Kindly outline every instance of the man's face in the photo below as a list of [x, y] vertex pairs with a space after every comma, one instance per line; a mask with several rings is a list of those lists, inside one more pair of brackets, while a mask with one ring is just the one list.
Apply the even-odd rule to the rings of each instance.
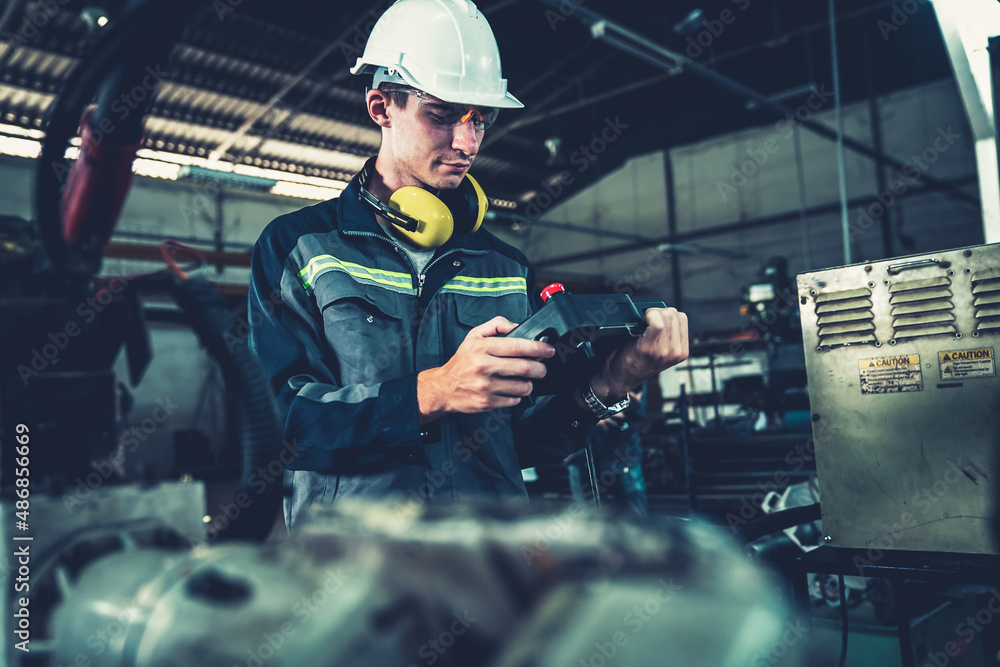
[[448, 103], [425, 93], [407, 96], [405, 108], [390, 101], [387, 111], [392, 122], [392, 131], [388, 134], [393, 158], [392, 167], [399, 185], [412, 185], [435, 189], [457, 188], [475, 158], [484, 135], [484, 130], [475, 127], [483, 112], [468, 113], [475, 107]]

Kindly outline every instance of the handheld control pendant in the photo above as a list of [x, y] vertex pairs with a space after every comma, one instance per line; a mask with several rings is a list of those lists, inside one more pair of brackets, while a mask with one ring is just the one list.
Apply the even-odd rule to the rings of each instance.
[[544, 362], [547, 369], [545, 378], [534, 382], [535, 393], [540, 395], [551, 394], [586, 381], [612, 351], [630, 342], [633, 338], [641, 336], [646, 326], [643, 312], [650, 308], [664, 308], [663, 302], [634, 302], [626, 294], [570, 294], [561, 283], [553, 283], [540, 291], [544, 304], [539, 310], [513, 330], [506, 336], [548, 342], [556, 348], [556, 354]]

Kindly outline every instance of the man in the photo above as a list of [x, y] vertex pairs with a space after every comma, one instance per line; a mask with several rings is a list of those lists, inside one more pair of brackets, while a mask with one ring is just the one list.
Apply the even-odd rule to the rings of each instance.
[[265, 229], [254, 248], [249, 300], [252, 328], [250, 343], [271, 378], [285, 417], [285, 433], [300, 449], [291, 465], [292, 494], [284, 507], [289, 528], [306, 506], [348, 496], [399, 497], [422, 502], [523, 498], [526, 494], [520, 470], [542, 460], [557, 460], [582, 447], [587, 430], [634, 385], [687, 357], [686, 317], [670, 308], [648, 312], [646, 335], [613, 356], [587, 387], [570, 387], [558, 396], [532, 397], [532, 381], [544, 376], [543, 360], [556, 352], [548, 343], [502, 337], [534, 311], [534, 276], [524, 255], [478, 227], [485, 212], [485, 196], [466, 174], [498, 109], [523, 106], [506, 90], [495, 40], [483, 15], [468, 0], [400, 0], [380, 18], [353, 73], [374, 75], [366, 100], [368, 113], [383, 133], [379, 152], [337, 198], [278, 218]]

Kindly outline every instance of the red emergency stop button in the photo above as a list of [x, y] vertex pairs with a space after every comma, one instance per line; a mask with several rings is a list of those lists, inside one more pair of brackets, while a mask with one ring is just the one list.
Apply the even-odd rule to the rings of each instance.
[[541, 290], [540, 295], [543, 302], [546, 301], [554, 294], [567, 291], [565, 287], [562, 283], [552, 283]]

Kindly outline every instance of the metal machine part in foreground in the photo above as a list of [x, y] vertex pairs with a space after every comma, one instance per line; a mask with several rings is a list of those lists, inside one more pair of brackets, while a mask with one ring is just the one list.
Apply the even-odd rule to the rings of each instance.
[[[722, 667], [751, 664], [780, 643], [788, 618], [769, 578], [735, 549], [727, 536], [691, 522], [640, 524], [597, 518], [576, 505], [557, 514], [528, 513], [520, 508], [424, 508], [407, 505], [341, 505], [315, 508], [287, 544], [259, 546], [235, 545], [179, 551], [146, 549], [119, 553], [99, 559], [81, 573], [53, 618], [54, 664], [71, 664], [82, 652], [94, 667], [166, 665], [388, 665], [495, 666], [614, 664], [621, 666], [661, 663]], [[86, 647], [93, 634], [116, 624], [125, 626], [99, 655]]]

